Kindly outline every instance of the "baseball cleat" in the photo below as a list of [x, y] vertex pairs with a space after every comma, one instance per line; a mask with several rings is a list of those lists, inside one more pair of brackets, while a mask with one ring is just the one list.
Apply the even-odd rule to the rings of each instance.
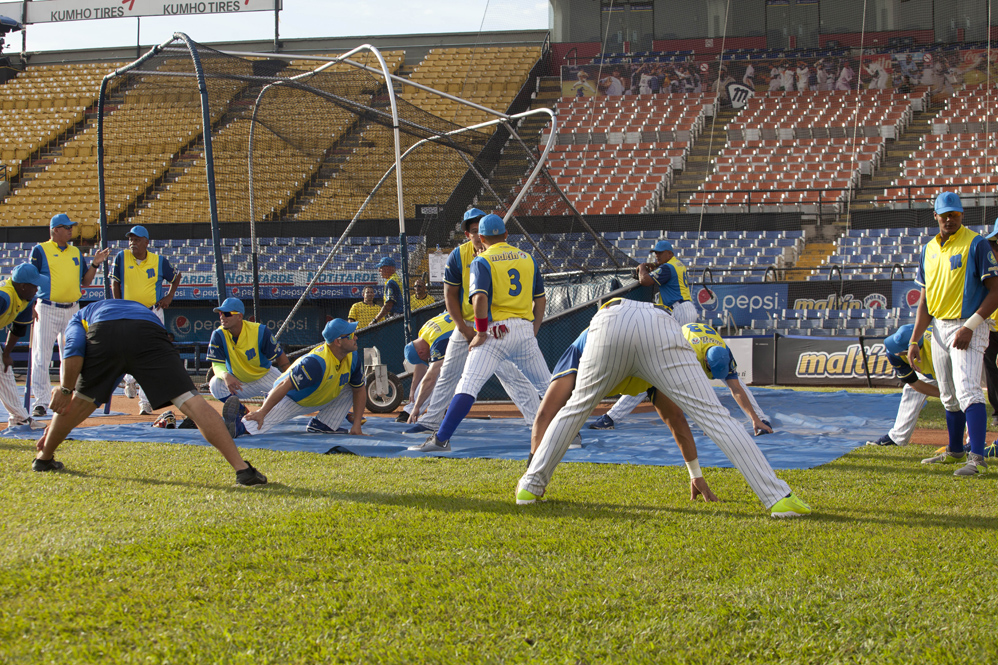
[[140, 404], [140, 408], [139, 415], [153, 415], [153, 411], [151, 405], [147, 403], [145, 404]]
[[243, 486], [251, 486], [265, 484], [268, 482], [266, 476], [261, 473], [257, 470], [247, 461], [248, 468], [236, 471], [236, 484]]
[[451, 452], [451, 447], [449, 441], [441, 441], [437, 438], [436, 433], [433, 433], [421, 444], [411, 446], [407, 447], [409, 451], [428, 452]]
[[33, 460], [32, 467], [32, 471], [39, 472], [60, 471], [65, 468], [63, 463], [56, 460], [54, 458], [47, 460], [37, 458]]
[[22, 420], [8, 419], [8, 428], [23, 426], [27, 426], [30, 428], [33, 422], [32, 418], [30, 416], [27, 418]]
[[518, 489], [516, 496], [516, 501], [517, 505], [527, 505], [539, 502], [543, 502], [547, 500], [525, 489]]
[[964, 462], [967, 456], [967, 453], [961, 453], [957, 455], [952, 454], [947, 450], [942, 453], [932, 457], [921, 460], [921, 464], [952, 464]]
[[38, 405], [33, 408], [32, 415], [34, 417], [44, 417], [46, 414], [46, 409], [43, 405]]
[[609, 415], [605, 414], [602, 416], [589, 426], [590, 429], [601, 430], [614, 430], [614, 422]]
[[306, 426], [306, 432], [311, 433], [323, 433], [328, 434], [341, 432], [330, 427], [315, 417], [312, 417], [308, 422]]
[[983, 455], [979, 455], [972, 453], [967, 453], [967, 461], [965, 465], [954, 472], [954, 476], [961, 477], [970, 477], [980, 475], [987, 471], [987, 464]]
[[776, 518], [789, 518], [803, 516], [812, 513], [810, 506], [791, 493], [775, 504], [770, 510], [771, 517]]
[[569, 445], [568, 449], [581, 449], [583, 446], [581, 437], [578, 433]]
[[240, 411], [241, 404], [236, 396], [231, 395], [225, 401], [222, 410], [222, 416], [230, 435], [233, 439], [246, 432], [245, 427], [241, 422]]
[[408, 423], [409, 413], [403, 411], [399, 413], [396, 419], [396, 422], [401, 423]]
[[898, 444], [892, 440], [889, 436], [885, 434], [877, 440], [871, 441], [867, 441], [865, 445], [872, 446], [897, 446]]
[[127, 399], [132, 399], [136, 398], [137, 394], [136, 383], [132, 381], [127, 381], [124, 385], [124, 393]]

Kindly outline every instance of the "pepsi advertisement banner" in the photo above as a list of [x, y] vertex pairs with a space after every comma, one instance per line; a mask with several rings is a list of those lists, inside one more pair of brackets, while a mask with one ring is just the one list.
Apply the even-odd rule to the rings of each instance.
[[[173, 305], [165, 311], [165, 322], [167, 331], [173, 334], [177, 343], [191, 343], [200, 342], [207, 345], [213, 330], [219, 326], [219, 315], [207, 307], [199, 308]], [[280, 339], [284, 344], [303, 345], [321, 342], [321, 331], [329, 317], [320, 309], [307, 307], [299, 309]], [[263, 307], [261, 313], [262, 321], [275, 334], [290, 311], [283, 307]]]
[[693, 287], [691, 295], [703, 318], [709, 318], [726, 310], [731, 314], [737, 326], [750, 326], [752, 319], [767, 318], [777, 310], [788, 308], [788, 284], [746, 284], [714, 285], [709, 289], [705, 287]]
[[893, 291], [892, 306], [899, 309], [902, 314], [913, 314], [917, 312], [918, 305], [921, 293], [921, 288], [913, 281], [893, 282]]

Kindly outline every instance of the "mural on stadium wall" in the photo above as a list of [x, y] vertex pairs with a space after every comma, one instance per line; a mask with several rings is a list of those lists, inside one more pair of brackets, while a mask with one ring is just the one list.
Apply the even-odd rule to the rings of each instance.
[[[911, 92], [918, 86], [927, 86], [933, 96], [943, 97], [952, 94], [963, 85], [985, 84], [988, 76], [987, 52], [981, 48], [945, 51], [916, 51], [905, 53], [863, 55], [863, 59], [849, 55], [817, 57], [719, 61], [714, 57], [698, 59], [694, 56], [684, 62], [596, 64], [562, 67], [562, 95], [571, 97], [616, 96], [643, 94], [716, 92], [719, 80], [721, 101], [727, 101], [727, 84], [740, 83], [752, 88], [758, 93], [784, 91], [847, 91], [860, 89], [892, 89], [898, 92]], [[998, 79], [998, 50], [991, 53], [991, 81]]]

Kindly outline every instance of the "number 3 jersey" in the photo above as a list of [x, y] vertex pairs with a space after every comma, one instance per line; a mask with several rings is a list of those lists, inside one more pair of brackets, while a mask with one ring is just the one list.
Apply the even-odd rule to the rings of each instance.
[[479, 292], [488, 295], [490, 319], [496, 321], [518, 318], [533, 321], [533, 300], [544, 297], [544, 288], [543, 279], [536, 263], [530, 255], [504, 242], [499, 242], [489, 247], [471, 262], [469, 299]]

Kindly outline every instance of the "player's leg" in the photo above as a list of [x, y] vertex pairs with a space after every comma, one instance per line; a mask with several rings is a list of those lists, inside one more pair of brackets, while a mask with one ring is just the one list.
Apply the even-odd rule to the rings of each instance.
[[242, 384], [242, 386], [235, 394], [241, 400], [253, 399], [266, 396], [280, 377], [282, 373], [275, 367], [271, 367], [266, 375], [254, 381]]
[[262, 424], [258, 425], [256, 421], [243, 417], [241, 423], [245, 429], [245, 433], [249, 435], [257, 435], [264, 434], [280, 424], [298, 416], [315, 411], [316, 407], [302, 406], [289, 397], [285, 396], [266, 415]]
[[250, 468], [250, 464], [243, 459], [230, 435], [222, 418], [203, 397], [195, 393], [187, 392], [171, 401], [177, 408], [194, 422], [204, 439], [219, 451], [234, 470], [239, 471]]
[[[943, 320], [933, 319], [932, 355], [934, 372], [940, 392], [940, 400], [945, 408], [948, 434], [947, 452], [951, 458], [964, 458], [963, 439], [966, 421], [965, 415], [961, 409], [954, 380], [955, 366], [952, 353], [952, 339], [960, 325], [955, 325]], [[943, 460], [948, 460], [945, 454], [937, 457]], [[922, 461], [928, 463], [928, 459]]]
[[536, 389], [519, 368], [509, 360], [504, 360], [497, 366], [495, 374], [509, 397], [520, 411], [527, 426], [532, 427], [540, 403]]
[[509, 331], [502, 341], [508, 354], [508, 358], [523, 374], [533, 387], [533, 393], [527, 406], [528, 412], [523, 415], [532, 422], [539, 407], [540, 397], [546, 392], [551, 380], [551, 372], [538, 345], [533, 329], [533, 323], [524, 319], [514, 319], [506, 323]]
[[648, 339], [647, 356], [643, 357], [636, 375], [650, 382], [684, 410], [718, 446], [741, 473], [765, 507], [770, 508], [790, 494], [790, 487], [777, 477], [765, 457], [745, 430], [721, 404], [698, 362], [695, 353], [685, 340], [678, 325], [660, 325], [646, 325]]
[[57, 314], [59, 308], [39, 302], [37, 306], [38, 319], [32, 329], [31, 344], [31, 361], [32, 365], [31, 390], [34, 398], [33, 402], [34, 412], [43, 415], [51, 399], [51, 382], [49, 373], [54, 345], [59, 332], [59, 322], [62, 318]]
[[531, 454], [535, 453], [540, 444], [542, 439], [555, 415], [563, 408], [572, 394], [576, 383], [576, 374], [572, 372], [552, 380], [541, 402], [532, 426], [531, 439]]
[[[153, 408], [147, 395], [143, 389], [141, 383], [136, 378], [136, 382], [139, 384], [137, 392], [140, 412], [141, 415], [151, 415], [153, 411]], [[164, 325], [165, 330], [165, 318], [164, 311], [157, 307], [151, 310]]]
[[694, 323], [699, 319], [698, 311], [693, 303], [689, 301], [685, 301], [676, 305], [673, 309], [672, 313], [673, 317], [680, 326]]
[[984, 370], [986, 378], [988, 401], [991, 407], [992, 413], [992, 424], [998, 424], [998, 363], [998, 332], [989, 331], [989, 342], [984, 354]]
[[336, 430], [341, 426], [352, 406], [353, 402], [353, 392], [349, 385], [345, 385], [338, 396], [330, 402], [322, 407], [313, 420], [317, 419], [331, 430]]
[[508, 334], [503, 340], [489, 336], [481, 346], [469, 350], [467, 361], [454, 395], [435, 437], [439, 442], [447, 442], [468, 413], [473, 405], [478, 393], [495, 371], [500, 362], [508, 357], [511, 346], [517, 342]]
[[908, 444], [917, 424], [918, 417], [927, 400], [927, 396], [914, 389], [909, 385], [905, 384], [894, 424], [887, 436], [895, 444], [901, 446]]
[[29, 423], [29, 415], [27, 411], [23, 406], [23, 402], [18, 394], [13, 367], [5, 370], [0, 364], [0, 401], [6, 409], [8, 413], [8, 426], [10, 427]]
[[465, 337], [455, 330], [451, 335], [441, 371], [425, 414], [420, 417], [418, 425], [427, 430], [434, 430], [438, 429], [443, 419], [445, 411], [453, 398], [457, 385], [461, 378], [468, 355], [469, 342]]
[[632, 373], [640, 342], [636, 337], [638, 333], [632, 324], [635, 307], [628, 304], [619, 304], [598, 312], [591, 322], [586, 345], [581, 356], [574, 391], [563, 408], [554, 416], [533, 456], [527, 471], [517, 484], [517, 502], [530, 503], [543, 495], [555, 469], [591, 412], [603, 397], [615, 386]]
[[93, 401], [75, 394], [63, 414], [53, 413], [52, 421], [45, 429], [36, 444], [37, 453], [32, 467], [37, 471], [44, 471], [59, 470], [63, 468], [62, 464], [54, 461], [54, 454], [59, 445], [63, 442], [73, 429], [89, 417], [96, 408], [97, 404]]
[[982, 373], [984, 352], [988, 343], [988, 326], [979, 326], [973, 333], [970, 344], [965, 350], [950, 348], [949, 353], [952, 363], [953, 380], [960, 409], [965, 415], [972, 453], [983, 457], [987, 424], [987, 411], [984, 395], [980, 388], [980, 381]]

